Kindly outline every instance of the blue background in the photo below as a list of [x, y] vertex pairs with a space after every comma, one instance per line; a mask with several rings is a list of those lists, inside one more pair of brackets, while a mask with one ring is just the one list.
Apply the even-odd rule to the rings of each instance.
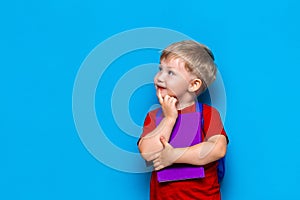
[[[300, 176], [299, 147], [300, 142], [298, 117], [300, 96], [298, 87], [300, 61], [299, 56], [300, 44], [299, 1], [293, 0], [263, 1], [259, 0], [247, 1], [148, 1], [70, 1], [62, 0], [28, 1], [13, 0], [0, 5], [1, 35], [0, 41], [1, 55], [0, 89], [1, 93], [0, 148], [0, 199], [147, 199], [149, 174], [124, 173], [107, 167], [94, 158], [86, 149], [78, 137], [72, 115], [72, 93], [74, 81], [81, 64], [90, 51], [108, 37], [128, 29], [151, 26], [169, 28], [183, 33], [209, 46], [213, 51], [225, 84], [227, 99], [227, 112], [225, 126], [230, 138], [227, 161], [227, 172], [223, 185], [223, 199], [237, 200], [258, 199], [300, 199], [298, 189]], [[131, 111], [134, 119], [140, 124], [145, 113], [141, 110], [134, 111], [131, 104]], [[142, 91], [136, 91], [136, 103], [142, 103]], [[141, 63], [148, 62], [147, 58], [142, 58]], [[131, 151], [136, 151], [135, 147], [128, 147]], [[152, 89], [147, 86], [146, 91]]]

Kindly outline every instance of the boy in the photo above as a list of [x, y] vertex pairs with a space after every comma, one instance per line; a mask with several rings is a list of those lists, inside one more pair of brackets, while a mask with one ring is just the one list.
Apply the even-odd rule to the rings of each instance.
[[[203, 124], [201, 131], [202, 142], [177, 148], [170, 145], [170, 140], [178, 122], [178, 118], [187, 114], [196, 112], [198, 107], [197, 96], [207, 89], [208, 86], [215, 80], [216, 72], [216, 68], [212, 52], [205, 46], [194, 41], [182, 41], [173, 44], [163, 50], [160, 60], [159, 72], [155, 75], [154, 82], [158, 99], [162, 109], [157, 109], [148, 113], [145, 120], [143, 132], [138, 144], [139, 149], [143, 158], [147, 161], [152, 163], [154, 170], [152, 173], [150, 185], [150, 200], [185, 199], [199, 199], [204, 200], [212, 199], [216, 200], [220, 199], [220, 186], [218, 182], [217, 167], [219, 158], [225, 157], [228, 140], [221, 121], [218, 111], [210, 106], [203, 103], [201, 112], [203, 117]], [[159, 174], [164, 170], [178, 164], [187, 164], [186, 166], [203, 167], [205, 175], [194, 178], [161, 182], [159, 180]], [[157, 124], [158, 112], [161, 112], [162, 117], [161, 121]], [[201, 122], [196, 119], [193, 121], [198, 127]], [[187, 135], [193, 134], [187, 131], [183, 133]]]

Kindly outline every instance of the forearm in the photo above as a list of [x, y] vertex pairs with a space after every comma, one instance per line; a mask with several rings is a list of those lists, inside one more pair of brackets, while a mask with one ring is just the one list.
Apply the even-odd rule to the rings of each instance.
[[168, 141], [170, 137], [173, 128], [176, 121], [176, 119], [168, 118], [163, 118], [159, 125], [151, 132], [149, 133], [145, 136], [141, 138], [139, 143], [138, 146], [142, 156], [145, 160], [149, 160], [149, 157], [155, 153], [162, 150], [163, 146], [161, 142], [160, 143], [160, 138], [163, 137]]
[[195, 165], [204, 165], [210, 163], [219, 159], [225, 156], [226, 152], [227, 144], [226, 138], [222, 135], [218, 135], [216, 136], [212, 136], [214, 137], [212, 140], [204, 142], [201, 143], [190, 147], [182, 148], [175, 148], [174, 150], [174, 154], [175, 154], [177, 159], [176, 159], [174, 163], [183, 163]]

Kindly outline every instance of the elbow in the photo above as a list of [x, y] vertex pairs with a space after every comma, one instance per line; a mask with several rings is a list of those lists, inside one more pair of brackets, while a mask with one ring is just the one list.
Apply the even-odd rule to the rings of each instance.
[[153, 155], [162, 150], [163, 148], [163, 147], [160, 141], [158, 140], [153, 141], [145, 140], [143, 138], [139, 141], [138, 148], [140, 153], [144, 160], [149, 161], [151, 161], [153, 157]]
[[145, 148], [144, 138], [141, 138], [138, 143], [138, 148], [141, 155], [142, 153], [142, 156], [145, 152], [145, 150], [146, 146]]
[[215, 148], [215, 152], [216, 160], [223, 158], [226, 154], [227, 150], [227, 142], [225, 137], [223, 136], [218, 137], [220, 138], [216, 138], [218, 139], [215, 144], [216, 145]]
[[140, 154], [143, 159], [148, 162], [152, 161], [152, 155], [148, 153], [146, 153], [140, 152]]
[[139, 142], [138, 147], [141, 157], [146, 161], [149, 162], [151, 161], [151, 154], [145, 150], [145, 148], [143, 144], [142, 146]]
[[221, 145], [218, 149], [217, 154], [217, 158], [220, 159], [224, 157], [226, 155], [227, 147], [226, 145]]
[[145, 152], [143, 146], [142, 144], [141, 146], [141, 141], [138, 145], [138, 148], [140, 153], [142, 157], [146, 160]]

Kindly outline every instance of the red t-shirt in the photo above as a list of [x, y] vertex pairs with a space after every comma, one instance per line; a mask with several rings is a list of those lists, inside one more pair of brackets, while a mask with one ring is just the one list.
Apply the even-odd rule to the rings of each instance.
[[[205, 171], [205, 177], [200, 179], [195, 179], [180, 181], [169, 182], [159, 183], [157, 179], [157, 173], [153, 170], [150, 183], [150, 200], [174, 200], [180, 199], [187, 200], [191, 199], [210, 200], [217, 200], [221, 199], [220, 194], [220, 186], [218, 182], [217, 167], [217, 161], [216, 161], [203, 166]], [[202, 141], [205, 141], [212, 136], [220, 134], [226, 136], [228, 143], [228, 139], [225, 131], [219, 114], [217, 110], [209, 105], [203, 104], [203, 115], [204, 121], [203, 128]], [[146, 135], [154, 129], [156, 128], [156, 123], [155, 121], [157, 109], [148, 113], [144, 122], [144, 126], [143, 130], [142, 137]], [[178, 111], [180, 113], [184, 113], [195, 112], [196, 108], [195, 103], [193, 105]]]

